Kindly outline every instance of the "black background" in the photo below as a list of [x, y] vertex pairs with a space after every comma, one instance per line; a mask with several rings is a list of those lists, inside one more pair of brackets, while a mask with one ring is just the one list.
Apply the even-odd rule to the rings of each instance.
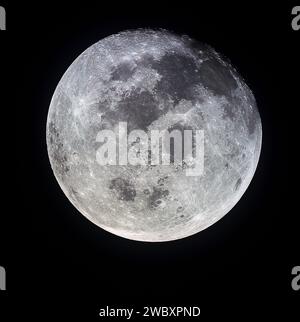
[[[300, 264], [299, 243], [298, 209], [293, 210], [292, 205], [297, 203], [297, 195], [291, 183], [296, 180], [297, 171], [292, 171], [289, 159], [295, 159], [298, 146], [293, 140], [297, 134], [297, 111], [299, 107], [299, 49], [300, 33], [291, 29], [291, 10], [295, 3], [270, 4], [266, 5], [241, 2], [229, 5], [199, 1], [174, 3], [170, 2], [110, 3], [99, 2], [79, 3], [3, 3], [7, 12], [7, 31], [0, 32], [1, 64], [1, 124], [2, 188], [0, 263], [7, 271], [7, 291], [0, 294], [1, 311], [13, 316], [29, 317], [42, 321], [47, 317], [89, 321], [96, 320], [99, 309], [108, 305], [116, 307], [135, 307], [141, 310], [144, 305], [197, 305], [201, 307], [201, 320], [207, 321], [219, 318], [238, 320], [249, 318], [268, 318], [281, 316], [288, 320], [299, 306], [299, 294], [291, 289], [291, 268]], [[255, 94], [263, 125], [263, 142], [261, 158], [253, 181], [240, 201], [225, 217], [204, 231], [185, 239], [164, 243], [144, 243], [123, 239], [100, 229], [82, 216], [67, 200], [54, 178], [47, 155], [45, 133], [47, 111], [55, 88], [66, 69], [81, 52], [102, 38], [123, 30], [141, 27], [165, 28], [178, 33], [183, 33], [209, 44], [232, 61]]]

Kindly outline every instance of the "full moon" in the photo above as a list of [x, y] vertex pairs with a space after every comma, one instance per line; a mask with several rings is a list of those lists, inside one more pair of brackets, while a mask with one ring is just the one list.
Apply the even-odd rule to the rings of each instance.
[[[183, 35], [177, 35], [165, 30], [138, 29], [126, 31], [104, 38], [87, 49], [70, 65], [58, 84], [52, 98], [48, 114], [46, 134], [49, 159], [55, 176], [65, 195], [76, 208], [92, 222], [107, 231], [119, 236], [134, 240], [153, 242], [169, 241], [183, 238], [199, 232], [212, 225], [230, 211], [243, 195], [254, 175], [260, 155], [262, 135], [262, 127], [254, 96], [248, 86], [229, 61], [209, 46]], [[203, 134], [203, 170], [201, 175], [188, 176], [185, 171], [192, 166], [185, 158], [181, 165], [171, 161], [169, 165], [157, 164], [98, 164], [96, 155], [101, 143], [96, 139], [99, 131], [110, 130], [115, 132], [120, 122], [126, 123], [128, 132], [139, 130], [149, 133], [153, 130], [176, 130], [180, 132], [201, 130]], [[138, 142], [133, 142], [128, 148], [135, 148], [139, 154]], [[115, 149], [120, 148], [120, 134]], [[170, 160], [174, 150], [170, 149]]]

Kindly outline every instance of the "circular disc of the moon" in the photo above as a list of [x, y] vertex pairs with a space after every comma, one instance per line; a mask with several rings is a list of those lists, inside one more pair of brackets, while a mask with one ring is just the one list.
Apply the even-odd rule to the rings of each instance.
[[[123, 32], [106, 38], [88, 48], [73, 62], [61, 79], [52, 98], [47, 121], [47, 144], [50, 161], [57, 181], [67, 197], [81, 213], [98, 226], [114, 234], [130, 239], [150, 242], [175, 240], [197, 233], [218, 221], [237, 203], [247, 188], [255, 172], [261, 149], [262, 130], [260, 118], [252, 92], [231, 64], [210, 47], [197, 42], [186, 36], [179, 36], [164, 30], [137, 30]], [[176, 129], [182, 132], [187, 129], [203, 131], [204, 158], [203, 173], [198, 176], [186, 176], [188, 163], [182, 162], [182, 167], [172, 162], [169, 166], [148, 164], [144, 165], [100, 165], [95, 156], [100, 145], [96, 135], [103, 129], [115, 131], [120, 122], [127, 122], [128, 133], [134, 130], [142, 130], [148, 133], [152, 130], [166, 129], [170, 131]]]

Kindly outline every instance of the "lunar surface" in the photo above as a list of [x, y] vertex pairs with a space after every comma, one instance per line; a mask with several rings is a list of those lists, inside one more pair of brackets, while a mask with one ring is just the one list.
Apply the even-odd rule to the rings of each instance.
[[[250, 183], [255, 171], [261, 150], [262, 130], [260, 118], [252, 92], [232, 65], [212, 48], [185, 36], [180, 36], [164, 30], [132, 30], [113, 35], [101, 40], [84, 51], [69, 67], [58, 84], [50, 105], [47, 122], [47, 147], [52, 168], [58, 183], [69, 200], [81, 213], [98, 226], [116, 235], [135, 240], [152, 242], [176, 240], [199, 232], [212, 225], [229, 212], [242, 196]], [[120, 122], [127, 122], [128, 132], [141, 129], [147, 133], [152, 130], [204, 130], [204, 159], [203, 174], [196, 176], [186, 176], [186, 169], [191, 165], [183, 160], [182, 165], [171, 163], [167, 165], [117, 165], [100, 165], [95, 157], [101, 143], [97, 142], [97, 134], [103, 129], [115, 131]], [[172, 160], [172, 148], [169, 155]]]

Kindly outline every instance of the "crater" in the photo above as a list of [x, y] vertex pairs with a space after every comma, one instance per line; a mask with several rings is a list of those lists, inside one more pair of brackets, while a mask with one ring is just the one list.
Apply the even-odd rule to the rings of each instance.
[[162, 199], [166, 198], [169, 194], [169, 190], [163, 189], [159, 187], [153, 187], [153, 191], [149, 198], [149, 206], [151, 209], [155, 209], [162, 203]]
[[[177, 208], [177, 212], [179, 213], [183, 211], [184, 209], [184, 207], [180, 206]], [[181, 215], [182, 218], [184, 215]]]

